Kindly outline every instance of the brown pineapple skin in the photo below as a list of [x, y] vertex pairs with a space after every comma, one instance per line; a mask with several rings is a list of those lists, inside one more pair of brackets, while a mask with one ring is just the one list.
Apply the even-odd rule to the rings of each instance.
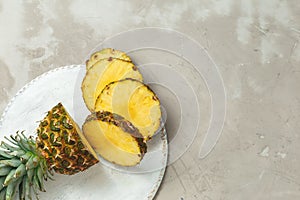
[[95, 157], [84, 144], [78, 132], [80, 130], [77, 125], [71, 118], [61, 103], [60, 103], [49, 111], [46, 117], [41, 121], [37, 130], [38, 135], [36, 141], [36, 146], [40, 153], [46, 160], [48, 168], [53, 170], [58, 173], [68, 175], [72, 175], [85, 170], [99, 162], [98, 158]]

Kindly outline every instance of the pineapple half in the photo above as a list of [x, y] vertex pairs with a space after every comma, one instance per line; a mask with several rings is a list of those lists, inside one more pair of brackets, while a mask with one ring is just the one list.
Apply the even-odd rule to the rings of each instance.
[[44, 119], [40, 124], [37, 130], [38, 136], [36, 141], [37, 147], [41, 154], [46, 160], [49, 169], [54, 169], [58, 173], [70, 175], [74, 174], [78, 172], [83, 171], [98, 162], [97, 155], [84, 136], [78, 126], [67, 112], [61, 103], [52, 108]]
[[136, 67], [130, 62], [125, 61], [117, 59], [102, 59], [93, 65], [93, 67], [88, 70], [85, 76], [81, 86], [83, 98], [86, 105], [88, 109], [92, 112], [94, 111], [96, 100], [99, 95], [105, 86], [111, 82], [119, 80], [126, 78], [131, 78], [136, 79], [142, 81], [142, 76]]
[[133, 166], [139, 164], [147, 150], [146, 143], [143, 141], [142, 136], [136, 128], [128, 121], [122, 117], [122, 116], [105, 111], [100, 111], [90, 115], [86, 120], [83, 126], [83, 132], [86, 137], [95, 150], [105, 159], [113, 163], [123, 166]]
[[131, 61], [130, 57], [125, 54], [124, 52], [110, 48], [106, 48], [94, 53], [90, 56], [90, 59], [86, 61], [86, 69], [88, 70], [97, 62], [102, 59], [106, 59], [113, 58], [120, 59], [126, 61], [131, 62]]
[[41, 121], [37, 131], [38, 136], [35, 141], [33, 137], [27, 137], [22, 133], [17, 133], [16, 136], [6, 137], [7, 142], [2, 142], [0, 146], [0, 200], [9, 200], [13, 199], [17, 190], [19, 190], [19, 200], [31, 200], [32, 189], [36, 195], [40, 191], [45, 191], [44, 186], [44, 180], [50, 179], [53, 174], [53, 170], [58, 173], [69, 175], [82, 171], [99, 162], [96, 154], [87, 141], [79, 129], [77, 125], [63, 107], [61, 102], [49, 111], [46, 117]]
[[150, 139], [159, 128], [161, 123], [161, 117], [160, 102], [158, 98], [155, 94], [148, 86], [137, 80], [128, 78], [122, 80], [113, 82], [109, 84], [103, 89], [101, 93], [98, 97], [95, 106], [95, 111], [99, 111], [103, 110], [115, 113], [120, 115], [131, 122], [140, 132], [143, 136], [146, 141]]

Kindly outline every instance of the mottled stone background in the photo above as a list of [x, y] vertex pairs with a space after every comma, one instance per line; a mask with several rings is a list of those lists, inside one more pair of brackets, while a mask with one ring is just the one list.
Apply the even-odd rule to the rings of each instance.
[[9, 101], [22, 86], [37, 76], [51, 69], [65, 65], [83, 63], [88, 53], [103, 39], [119, 32], [139, 27], [151, 26], [172, 28], [191, 36], [204, 46], [219, 67], [226, 88], [228, 104], [226, 120], [222, 136], [213, 152], [203, 160], [198, 159], [200, 140], [196, 139], [191, 147], [180, 160], [167, 168], [166, 175], [156, 199], [161, 200], [169, 199], [235, 200], [282, 199], [291, 200], [300, 199], [300, 140], [299, 136], [300, 120], [300, 2], [296, 0], [220, 0], [216, 1], [198, 0], [180, 1], [168, 0], [96, 1], [71, 0], [55, 1], [34, 1], [0, 0], [0, 111], [2, 112]]

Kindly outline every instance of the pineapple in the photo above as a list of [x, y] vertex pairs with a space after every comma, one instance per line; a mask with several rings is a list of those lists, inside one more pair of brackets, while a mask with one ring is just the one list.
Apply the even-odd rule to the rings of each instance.
[[132, 79], [128, 78], [126, 79], [110, 83], [103, 89], [101, 93], [98, 97], [96, 101], [95, 107], [95, 111], [99, 111], [103, 110], [115, 113], [120, 115], [131, 122], [140, 132], [143, 136], [146, 141], [150, 139], [160, 127], [161, 112], [160, 107], [160, 103], [158, 98], [152, 90], [146, 85], [139, 81]]
[[83, 126], [83, 132], [86, 137], [95, 150], [105, 159], [113, 163], [123, 166], [133, 166], [139, 164], [147, 150], [146, 144], [143, 140], [143, 136], [140, 134], [139, 130], [135, 127], [128, 121], [122, 117], [122, 116], [105, 111], [100, 111], [90, 115], [87, 119]]
[[101, 92], [104, 87], [111, 82], [119, 80], [126, 78], [133, 78], [142, 81], [142, 76], [136, 67], [131, 62], [127, 62], [119, 59], [102, 59], [93, 65], [93, 67], [88, 70], [83, 80], [81, 88], [84, 101], [88, 109], [92, 112], [94, 111], [96, 99]]
[[83, 171], [98, 162], [97, 155], [87, 141], [84, 136], [81, 132], [78, 126], [66, 111], [60, 102], [59, 104], [52, 108], [44, 119], [40, 124], [37, 130], [38, 136], [36, 141], [37, 147], [40, 151], [41, 155], [46, 159], [48, 167], [55, 170], [55, 172], [63, 174], [71, 175], [76, 173], [80, 171]]
[[67, 175], [71, 175], [84, 170], [95, 164], [99, 161], [96, 154], [83, 135], [77, 125], [63, 107], [61, 102], [49, 111], [46, 117], [41, 121], [37, 131], [37, 137], [35, 141], [33, 137], [27, 137], [22, 133], [17, 133], [15, 137], [6, 138], [7, 142], [2, 142], [0, 146], [0, 200], [12, 200], [16, 191], [19, 190], [19, 200], [31, 199], [32, 189], [36, 195], [39, 191], [45, 191], [44, 186], [44, 180], [50, 179], [53, 174], [53, 170], [58, 173]]
[[86, 61], [86, 69], [88, 70], [97, 62], [102, 59], [110, 59], [114, 58], [119, 59], [126, 61], [131, 62], [131, 61], [130, 57], [125, 54], [125, 53], [118, 50], [117, 50], [110, 48], [105, 48], [107, 49], [103, 49], [100, 51], [96, 52], [91, 55], [89, 60]]

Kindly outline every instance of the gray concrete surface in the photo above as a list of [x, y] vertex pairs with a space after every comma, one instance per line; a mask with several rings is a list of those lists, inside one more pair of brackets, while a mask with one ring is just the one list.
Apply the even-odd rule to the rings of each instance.
[[299, 134], [300, 122], [300, 3], [296, 0], [244, 0], [238, 1], [230, 0], [208, 1], [199, 0], [183, 1], [171, 0], [159, 1], [155, 0], [133, 1], [85, 1], [81, 0], [67, 1], [20, 1], [0, 0], [0, 111], [2, 112], [9, 101], [22, 86], [37, 76], [51, 69], [65, 65], [82, 63], [89, 52], [105, 38], [120, 32], [135, 28], [151, 26], [171, 28], [191, 36], [205, 47], [219, 68], [222, 76], [227, 94], [227, 114], [221, 138], [209, 156], [202, 160], [198, 158], [199, 148], [209, 120], [208, 96], [203, 95], [201, 110], [203, 116], [198, 136], [188, 151], [177, 161], [168, 167], [165, 178], [155, 200], [173, 199], [178, 200], [275, 200], [279, 199], [292, 200], [300, 199], [300, 139]]

